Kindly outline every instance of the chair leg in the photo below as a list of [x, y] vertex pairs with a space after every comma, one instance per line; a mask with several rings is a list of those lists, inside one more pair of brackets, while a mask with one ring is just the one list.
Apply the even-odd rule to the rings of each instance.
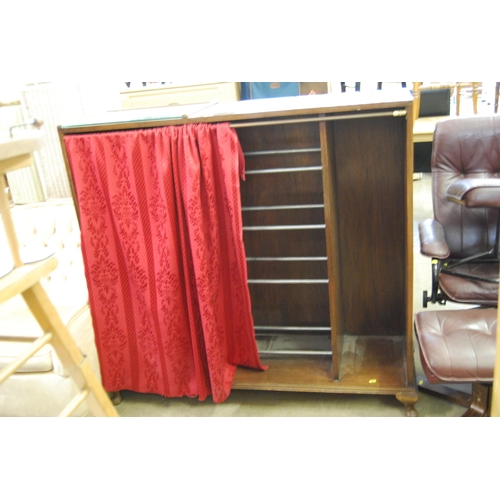
[[500, 91], [500, 82], [496, 82], [495, 87], [495, 95], [494, 108], [494, 112], [496, 113], [498, 112], [498, 108]]
[[478, 107], [479, 87], [479, 82], [472, 82], [472, 92], [473, 104], [473, 108], [474, 114], [478, 114]]
[[418, 119], [419, 118], [420, 108], [420, 86], [424, 83], [422, 82], [413, 82], [413, 97], [414, 101], [413, 106], [413, 116], [414, 120]]
[[472, 391], [471, 402], [470, 406], [466, 412], [461, 417], [484, 417], [489, 416], [489, 406], [490, 394], [491, 390], [490, 387], [477, 383], [472, 384]]

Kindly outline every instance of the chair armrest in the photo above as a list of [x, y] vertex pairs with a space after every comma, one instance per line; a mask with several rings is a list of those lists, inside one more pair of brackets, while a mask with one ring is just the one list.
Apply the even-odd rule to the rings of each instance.
[[423, 255], [441, 259], [448, 257], [450, 253], [450, 251], [446, 241], [444, 230], [440, 223], [432, 219], [426, 219], [418, 225], [420, 241], [420, 250]]
[[484, 179], [462, 179], [451, 184], [447, 190], [447, 199], [451, 202], [468, 207], [487, 208], [500, 208], [500, 178], [488, 178]]

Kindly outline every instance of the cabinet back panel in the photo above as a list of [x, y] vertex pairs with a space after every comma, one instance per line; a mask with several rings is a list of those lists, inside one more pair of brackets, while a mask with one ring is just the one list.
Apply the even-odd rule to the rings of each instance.
[[251, 295], [253, 319], [256, 326], [326, 326], [330, 325], [329, 315], [328, 284], [249, 284]]
[[323, 207], [313, 208], [305, 208], [266, 210], [244, 210], [242, 214], [244, 227], [261, 226], [288, 225], [306, 225], [311, 224], [316, 225], [325, 223], [324, 212]]
[[403, 335], [405, 331], [405, 303], [406, 299], [405, 266], [406, 225], [404, 209], [405, 205], [405, 119], [391, 117], [337, 122], [329, 129], [334, 133], [335, 158], [333, 167], [335, 171], [335, 197], [337, 203], [340, 267], [340, 296], [344, 333], [360, 335], [364, 334], [379, 335], [395, 334]]
[[291, 124], [260, 126], [236, 129], [240, 143], [244, 152], [250, 152], [289, 149], [316, 148], [320, 148], [319, 129], [318, 123], [299, 123], [295, 124]]
[[247, 176], [245, 181], [240, 182], [242, 205], [244, 207], [283, 205], [323, 204], [322, 177], [322, 172], [319, 170], [310, 172], [296, 172]]
[[245, 170], [248, 175], [255, 171], [260, 171], [273, 168], [293, 168], [302, 167], [321, 166], [321, 152], [300, 153], [294, 152], [295, 153], [279, 154], [271, 154], [252, 156], [245, 156]]
[[295, 261], [253, 261], [251, 260], [247, 262], [248, 276], [249, 279], [321, 279], [325, 280], [328, 279], [327, 264], [326, 260], [313, 260], [309, 261], [305, 260]]
[[310, 229], [306, 230], [264, 231], [244, 231], [244, 243], [247, 257], [322, 257], [326, 256], [326, 242], [324, 229]]

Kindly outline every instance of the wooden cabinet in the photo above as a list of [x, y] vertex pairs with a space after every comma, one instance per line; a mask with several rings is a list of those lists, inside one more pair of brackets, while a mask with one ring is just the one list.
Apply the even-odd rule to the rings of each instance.
[[269, 366], [265, 372], [238, 367], [232, 387], [239, 389], [395, 395], [406, 407], [407, 414], [414, 415], [413, 405], [417, 400], [414, 371], [412, 337], [412, 276], [413, 242], [412, 232], [413, 118], [411, 94], [404, 91], [306, 96], [217, 104], [207, 108], [182, 112], [183, 119], [131, 121], [108, 124], [103, 122], [85, 126], [71, 125], [60, 127], [60, 134], [174, 125], [197, 122], [230, 122], [237, 132], [246, 158], [246, 180], [241, 183], [244, 240], [248, 262], [248, 276], [256, 335], [263, 363]]

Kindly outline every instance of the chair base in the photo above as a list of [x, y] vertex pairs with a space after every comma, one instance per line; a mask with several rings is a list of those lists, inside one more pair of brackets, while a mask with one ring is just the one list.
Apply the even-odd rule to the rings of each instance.
[[457, 303], [470, 304], [486, 307], [496, 307], [498, 300], [498, 261], [487, 262], [483, 261], [475, 262], [468, 262], [464, 264], [456, 265], [456, 262], [448, 266], [452, 261], [433, 259], [432, 264], [432, 289], [430, 295], [427, 291], [423, 291], [423, 307], [427, 308], [428, 303], [444, 305], [449, 301]]
[[466, 412], [461, 417], [486, 417], [490, 415], [491, 390], [491, 386], [487, 386], [479, 383], [474, 383], [473, 385], [470, 405]]
[[436, 392], [428, 387], [419, 387], [419, 391], [424, 392], [461, 406], [468, 408], [460, 417], [486, 417], [490, 416], [491, 389], [492, 388], [478, 383], [476, 384], [472, 384], [472, 394], [469, 395], [457, 392], [453, 394], [445, 394]]

